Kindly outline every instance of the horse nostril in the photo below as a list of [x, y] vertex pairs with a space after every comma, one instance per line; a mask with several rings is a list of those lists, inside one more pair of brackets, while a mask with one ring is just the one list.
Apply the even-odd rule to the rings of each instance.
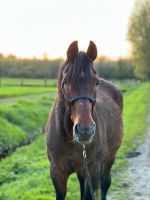
[[95, 123], [91, 123], [89, 126], [85, 127], [80, 124], [76, 124], [75, 126], [75, 130], [76, 134], [85, 135], [86, 135], [86, 134], [90, 136], [94, 134], [96, 129], [96, 127]]
[[88, 136], [93, 136], [95, 133], [96, 129], [96, 125], [93, 123], [88, 126], [88, 131], [86, 132], [90, 135]]
[[91, 125], [91, 132], [94, 134], [96, 130], [96, 124], [94, 123], [92, 124]]
[[76, 124], [75, 127], [76, 134], [79, 134], [81, 131], [80, 124]]

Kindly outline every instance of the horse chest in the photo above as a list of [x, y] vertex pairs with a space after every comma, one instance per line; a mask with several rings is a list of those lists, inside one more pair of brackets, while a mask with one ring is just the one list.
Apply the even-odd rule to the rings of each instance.
[[80, 169], [82, 165], [82, 159], [79, 157], [75, 156], [72, 154], [71, 153], [68, 157], [68, 164], [72, 170], [73, 171], [78, 171], [78, 169]]

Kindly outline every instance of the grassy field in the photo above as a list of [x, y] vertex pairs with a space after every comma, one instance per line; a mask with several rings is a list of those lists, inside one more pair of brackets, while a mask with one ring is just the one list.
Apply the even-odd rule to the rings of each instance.
[[24, 87], [18, 86], [13, 86], [9, 87], [5, 86], [1, 86], [3, 87], [0, 87], [0, 98], [14, 97], [18, 96], [22, 96], [34, 94], [46, 93], [55, 92], [57, 91], [56, 87], [31, 87], [27, 86], [29, 87], [25, 86]]
[[32, 86], [37, 86], [46, 87], [44, 86], [56, 87], [57, 83], [57, 81], [56, 80], [44, 79], [35, 79], [19, 78], [1, 78], [1, 85], [4, 86], [24, 86], [22, 85], [29, 86], [27, 85]]
[[[23, 147], [17, 149], [17, 151], [7, 158], [2, 160], [0, 164], [0, 199], [3, 200], [47, 200], [45, 199], [54, 200], [55, 199], [55, 195], [53, 186], [49, 177], [49, 163], [46, 156], [45, 139], [43, 136], [39, 136], [31, 145]], [[132, 85], [122, 85], [126, 88], [126, 92], [124, 94], [124, 110], [123, 114], [124, 120], [124, 132], [125, 132], [122, 146], [118, 152], [116, 162], [112, 170], [113, 178], [110, 194], [115, 191], [120, 191], [120, 196], [117, 200], [123, 200], [121, 194], [122, 194], [122, 190], [126, 190], [127, 184], [124, 179], [126, 172], [125, 168], [126, 168], [128, 163], [126, 157], [128, 153], [133, 151], [143, 140], [145, 136], [147, 126], [146, 119], [148, 115], [150, 102], [150, 83], [142, 83], [144, 84], [139, 84], [133, 87]], [[68, 187], [67, 200], [75, 200], [79, 199], [79, 184], [74, 173], [69, 180]], [[20, 128], [24, 131], [27, 131], [27, 129]], [[19, 123], [15, 126], [21, 127]], [[24, 121], [27, 116], [23, 116]], [[5, 115], [2, 116], [8, 120]], [[29, 121], [26, 121], [25, 124], [29, 122]], [[32, 120], [31, 116], [30, 121]]]
[[44, 79], [29, 79], [7, 78], [3, 78], [1, 79], [0, 94], [0, 98], [14, 97], [18, 96], [22, 96], [34, 94], [48, 93], [57, 91], [56, 85], [57, 87], [57, 81], [55, 80], [47, 80], [46, 83]]
[[12, 105], [7, 105], [0, 106], [0, 155], [3, 155], [5, 151], [6, 153], [15, 149], [16, 147], [29, 142], [42, 132], [45, 125], [45, 122], [48, 116], [49, 107], [50, 107], [53, 101], [53, 98], [49, 99], [50, 98], [44, 98], [37, 100], [33, 101], [27, 100], [17, 102]]

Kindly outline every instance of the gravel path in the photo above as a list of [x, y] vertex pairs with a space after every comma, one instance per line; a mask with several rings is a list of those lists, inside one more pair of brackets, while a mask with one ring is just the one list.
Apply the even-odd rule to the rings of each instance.
[[[138, 157], [135, 157], [129, 160], [129, 166], [128, 170], [129, 174], [129, 178], [131, 183], [131, 185], [129, 189], [129, 194], [131, 194], [130, 200], [150, 200], [150, 124], [149, 126], [148, 135], [145, 141], [145, 143], [138, 148], [137, 151], [141, 153]], [[149, 118], [149, 125], [150, 123], [150, 116]]]
[[150, 117], [149, 115], [148, 121], [149, 127], [147, 136], [144, 143], [138, 148], [136, 150], [137, 156], [129, 158], [129, 166], [127, 170], [127, 171], [124, 172], [126, 177], [124, 181], [124, 182], [128, 183], [128, 186], [126, 188], [122, 188], [122, 191], [115, 192], [111, 192], [110, 197], [108, 197], [108, 200], [150, 200]]

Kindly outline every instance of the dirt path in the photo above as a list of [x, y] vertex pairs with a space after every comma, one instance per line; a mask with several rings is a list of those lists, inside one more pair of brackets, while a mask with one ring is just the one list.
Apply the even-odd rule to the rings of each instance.
[[29, 99], [33, 100], [31, 99], [37, 99], [43, 97], [47, 96], [46, 97], [54, 96], [57, 94], [54, 92], [50, 93], [44, 93], [38, 94], [26, 95], [22, 96], [14, 97], [1, 98], [0, 100], [0, 104], [6, 104], [13, 103], [19, 100]]
[[[129, 199], [136, 200], [150, 200], [150, 124], [149, 126], [148, 135], [143, 145], [140, 146], [137, 151], [141, 153], [138, 157], [135, 157], [129, 160], [129, 166], [128, 171], [130, 184], [129, 193], [131, 195]], [[150, 116], [149, 118], [149, 125], [150, 123]]]
[[107, 199], [110, 200], [150, 200], [150, 117], [149, 115], [148, 122], [149, 125], [148, 134], [145, 140], [145, 141], [136, 151], [138, 155], [138, 156], [130, 158], [129, 161], [129, 166], [126, 172], [123, 173], [126, 173], [126, 178], [125, 182], [128, 183], [128, 187], [124, 188], [121, 189], [123, 190], [118, 192], [112, 193], [109, 195], [112, 196]]

